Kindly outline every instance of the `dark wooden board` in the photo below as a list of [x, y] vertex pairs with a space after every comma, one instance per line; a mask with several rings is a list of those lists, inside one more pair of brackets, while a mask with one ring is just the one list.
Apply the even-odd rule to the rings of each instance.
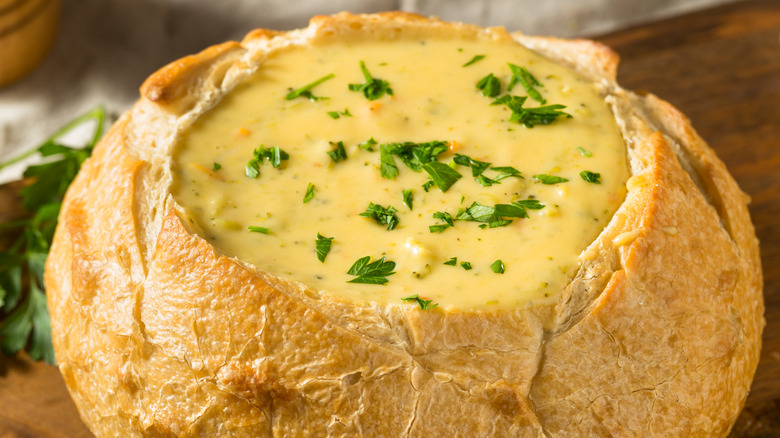
[[[626, 88], [651, 92], [669, 101], [682, 110], [727, 165], [744, 191], [752, 197], [751, 212], [761, 246], [765, 283], [766, 319], [762, 356], [746, 406], [733, 432], [733, 436], [780, 436], [780, 143], [780, 3], [776, 0], [759, 0], [741, 2], [624, 30], [598, 38], [615, 49], [622, 57], [618, 81]], [[89, 437], [89, 433], [80, 421], [56, 368], [34, 363], [21, 356], [14, 358], [0, 358], [0, 438], [43, 437]], [[0, 220], [12, 213], [13, 197], [5, 196], [0, 189]]]

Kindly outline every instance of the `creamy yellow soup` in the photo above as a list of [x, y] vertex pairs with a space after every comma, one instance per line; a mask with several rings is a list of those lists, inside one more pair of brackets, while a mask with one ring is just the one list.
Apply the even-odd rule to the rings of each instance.
[[[183, 206], [196, 229], [221, 252], [279, 276], [302, 283], [316, 291], [353, 300], [468, 309], [505, 308], [553, 300], [577, 270], [580, 253], [595, 239], [623, 200], [628, 172], [624, 145], [611, 112], [595, 87], [576, 73], [510, 41], [432, 38], [387, 41], [353, 40], [290, 48], [274, 53], [251, 78], [229, 93], [219, 104], [200, 118], [181, 138], [174, 155], [174, 198]], [[365, 84], [374, 84], [374, 93], [365, 90]]]

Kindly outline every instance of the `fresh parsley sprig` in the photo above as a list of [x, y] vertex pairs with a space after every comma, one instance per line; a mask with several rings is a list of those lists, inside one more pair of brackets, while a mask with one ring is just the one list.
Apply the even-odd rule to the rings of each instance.
[[260, 167], [263, 163], [265, 159], [271, 162], [273, 168], [279, 168], [284, 160], [288, 160], [290, 155], [277, 146], [270, 148], [266, 148], [263, 144], [257, 148], [253, 150], [253, 158], [248, 161], [245, 167], [245, 173], [247, 177], [255, 179], [259, 177], [260, 173]]
[[543, 105], [547, 102], [534, 87], [541, 87], [542, 85], [525, 67], [521, 67], [511, 63], [507, 63], [513, 76], [507, 86], [507, 92], [510, 92], [519, 81], [529, 96], [530, 97]]
[[331, 73], [316, 80], [298, 89], [290, 91], [285, 97], [286, 100], [291, 100], [299, 97], [303, 97], [313, 101], [328, 99], [328, 97], [319, 97], [312, 95], [311, 89], [324, 82], [335, 77], [334, 73]]
[[360, 216], [370, 218], [376, 221], [376, 223], [383, 226], [386, 225], [388, 230], [393, 230], [398, 224], [400, 220], [395, 213], [399, 211], [391, 206], [385, 207], [369, 202], [367, 209], [362, 213], [360, 213]]
[[340, 141], [335, 143], [331, 141], [331, 145], [335, 147], [333, 150], [326, 152], [333, 161], [335, 163], [346, 160], [347, 156], [345, 148], [343, 141]]
[[357, 277], [347, 282], [351, 283], [376, 284], [385, 285], [388, 281], [386, 277], [394, 274], [395, 262], [391, 261], [385, 261], [385, 256], [371, 263], [370, 256], [366, 256], [357, 260], [350, 268], [347, 273]]
[[432, 300], [426, 300], [422, 298], [417, 294], [410, 296], [401, 299], [405, 302], [415, 302], [419, 305], [421, 310], [427, 310], [435, 308], [439, 305], [436, 303], [432, 304]]
[[476, 88], [480, 90], [485, 97], [495, 97], [499, 95], [501, 86], [500, 80], [491, 73], [479, 80], [476, 85]]
[[559, 117], [564, 116], [568, 118], [573, 116], [561, 110], [567, 106], [558, 104], [536, 107], [523, 107], [528, 97], [524, 96], [504, 95], [493, 101], [490, 105], [506, 105], [512, 112], [509, 121], [521, 124], [528, 128], [532, 128], [538, 125], [547, 125], [553, 122]]
[[372, 77], [372, 76], [365, 65], [364, 61], [360, 60], [360, 67], [366, 81], [361, 84], [349, 84], [348, 87], [350, 91], [362, 92], [367, 99], [372, 101], [383, 97], [385, 94], [393, 96], [393, 91], [388, 82], [388, 81]]
[[[44, 266], [52, 241], [63, 196], [83, 163], [89, 156], [102, 135], [106, 114], [104, 108], [98, 108], [77, 118], [63, 127], [38, 147], [13, 159], [0, 164], [2, 169], [37, 154], [48, 159], [45, 163], [28, 167], [23, 176], [31, 181], [20, 192], [23, 206], [30, 214], [28, 218], [0, 224], [0, 232], [17, 235], [10, 247], [0, 252], [0, 351], [6, 355], [12, 355], [23, 349], [27, 350], [32, 359], [55, 363], [51, 341], [50, 324], [44, 291], [43, 274]], [[94, 132], [83, 148], [73, 148], [60, 143], [59, 139], [72, 130], [88, 122], [94, 122]]]

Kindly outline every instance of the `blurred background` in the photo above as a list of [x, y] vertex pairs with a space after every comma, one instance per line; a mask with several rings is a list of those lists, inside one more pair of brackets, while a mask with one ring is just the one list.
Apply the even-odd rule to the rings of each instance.
[[[357, 0], [44, 0], [0, 0], [0, 84], [4, 72], [23, 56], [34, 58], [35, 50], [47, 50], [45, 44], [22, 32], [37, 25], [51, 32], [52, 49], [39, 66], [11, 84], [0, 87], [0, 163], [38, 144], [66, 122], [98, 105], [104, 105], [113, 115], [125, 111], [138, 98], [138, 88], [144, 79], [157, 69], [171, 61], [227, 39], [239, 39], [250, 30], [259, 27], [286, 30], [305, 26], [312, 15], [333, 13], [338, 11], [367, 12], [402, 10], [488, 26], [502, 26], [527, 33], [567, 37], [597, 35], [642, 23], [736, 0]], [[0, 183], [17, 178], [26, 164], [20, 164], [0, 171]], [[59, 16], [59, 29], [51, 31]], [[47, 14], [55, 20], [45, 23]], [[21, 13], [22, 5], [30, 11]]]

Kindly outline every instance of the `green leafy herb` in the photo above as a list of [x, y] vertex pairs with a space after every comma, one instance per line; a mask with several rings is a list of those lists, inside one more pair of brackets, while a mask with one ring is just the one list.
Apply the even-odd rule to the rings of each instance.
[[364, 61], [360, 60], [360, 67], [365, 78], [366, 82], [362, 84], [349, 84], [348, 86], [349, 90], [353, 91], [362, 92], [367, 99], [372, 101], [380, 98], [386, 94], [393, 96], [393, 91], [387, 81], [372, 77], [365, 65]]
[[303, 97], [313, 101], [325, 99], [329, 99], [326, 97], [316, 97], [311, 93], [311, 89], [324, 82], [335, 77], [334, 73], [331, 73], [316, 80], [298, 89], [289, 92], [285, 97], [286, 100], [290, 100], [294, 99], [298, 97]]
[[361, 216], [373, 219], [380, 225], [387, 226], [387, 230], [392, 230], [399, 224], [399, 218], [395, 214], [398, 210], [389, 205], [385, 208], [370, 201], [366, 211], [359, 214]]
[[421, 310], [427, 310], [432, 309], [438, 306], [438, 304], [431, 304], [433, 300], [425, 300], [419, 297], [417, 294], [410, 296], [401, 299], [405, 302], [409, 302], [414, 301], [419, 305]]
[[527, 98], [523, 96], [503, 95], [490, 104], [493, 105], [506, 105], [512, 112], [509, 121], [521, 124], [528, 128], [532, 128], [537, 125], [546, 125], [551, 123], [561, 116], [572, 117], [567, 113], [561, 111], [565, 106], [560, 104], [543, 106], [532, 108], [524, 108], [523, 106]]
[[335, 111], [329, 111], [328, 114], [331, 118], [335, 119], [339, 119], [342, 116], [349, 117], [353, 117], [353, 116], [346, 107], [343, 112]]
[[319, 261], [324, 263], [325, 259], [328, 254], [330, 250], [332, 245], [333, 237], [326, 237], [318, 233], [315, 241], [315, 245], [317, 257]]
[[393, 179], [397, 176], [398, 172], [398, 168], [391, 152], [391, 144], [384, 144], [380, 146], [380, 173], [383, 178]]
[[532, 176], [537, 180], [543, 184], [547, 185], [551, 185], [570, 181], [565, 178], [557, 176], [542, 174], [537, 174]]
[[347, 158], [345, 147], [343, 141], [340, 141], [336, 143], [331, 142], [331, 145], [335, 146], [335, 149], [327, 152], [327, 153], [334, 162], [337, 163], [340, 161], [346, 160]]
[[385, 176], [384, 168], [381, 176], [392, 179], [397, 173], [397, 167], [392, 156], [397, 156], [408, 168], [416, 172], [420, 172], [425, 164], [436, 161], [439, 155], [449, 149], [447, 141], [431, 141], [422, 143], [408, 142], [388, 143], [380, 146], [380, 152], [385, 155], [380, 156], [381, 164], [394, 167], [396, 171], [392, 177]]
[[505, 271], [505, 266], [503, 262], [499, 259], [492, 263], [490, 267], [491, 269], [494, 273], [503, 274]]
[[481, 90], [482, 94], [487, 97], [497, 97], [500, 93], [500, 80], [491, 73], [479, 80], [476, 85], [477, 89]]
[[589, 151], [585, 149], [580, 146], [581, 147], [577, 147], [577, 149], [583, 156], [588, 157], [592, 157], [592, 153]]
[[372, 137], [371, 138], [363, 142], [358, 145], [360, 148], [370, 152], [374, 152], [373, 146], [375, 146], [379, 143]]
[[315, 189], [315, 185], [312, 183], [308, 183], [307, 189], [305, 195], [303, 199], [303, 204], [308, 203], [312, 198], [313, 200]]
[[525, 179], [522, 175], [518, 170], [513, 167], [509, 166], [501, 166], [497, 167], [492, 167], [491, 169], [500, 173], [495, 179], [495, 181], [499, 181], [506, 178], [511, 177], [516, 177], [521, 179]]
[[404, 189], [402, 193], [402, 198], [404, 205], [406, 205], [411, 211], [413, 208], [413, 194], [412, 189]]
[[454, 169], [446, 164], [434, 161], [423, 165], [423, 169], [429, 174], [434, 183], [442, 192], [446, 192], [456, 181], [462, 177], [462, 175]]
[[485, 162], [477, 160], [465, 155], [459, 154], [455, 154], [453, 160], [457, 164], [471, 167], [472, 172], [472, 176], [476, 178], [482, 174], [491, 164], [490, 162]]
[[463, 65], [462, 67], [466, 67], [471, 65], [485, 58], [486, 55], [485, 55], [480, 54], [476, 55], [470, 60], [464, 64]]
[[249, 226], [248, 229], [249, 231], [264, 234], [270, 234], [270, 232], [269, 228], [258, 226]]
[[359, 259], [352, 265], [347, 273], [357, 277], [347, 282], [351, 283], [378, 284], [385, 285], [388, 281], [386, 277], [394, 274], [395, 262], [389, 261], [385, 261], [385, 256], [371, 263], [369, 255]]
[[457, 257], [452, 257], [447, 261], [443, 263], [444, 265], [455, 266], [457, 265]]
[[219, 171], [222, 167], [221, 163], [213, 162], [213, 165], [212, 170], [215, 171]]
[[460, 265], [463, 269], [467, 270], [467, 271], [472, 269], [472, 266], [470, 262], [464, 261], [465, 262], [461, 262]]
[[253, 150], [253, 158], [246, 163], [245, 170], [245, 174], [251, 178], [257, 178], [260, 174], [260, 167], [266, 159], [272, 163], [272, 167], [277, 168], [281, 166], [283, 160], [289, 160], [289, 154], [288, 154], [277, 146], [269, 149], [262, 145], [261, 146]]
[[507, 91], [510, 92], [516, 83], [520, 82], [530, 97], [542, 104], [546, 104], [546, 100], [542, 98], [539, 92], [533, 87], [541, 87], [542, 85], [525, 67], [521, 67], [514, 64], [508, 63], [508, 65], [513, 75], [507, 87]]
[[491, 228], [509, 225], [513, 220], [505, 218], [528, 218], [527, 209], [537, 210], [545, 207], [536, 200], [529, 199], [527, 200], [516, 201], [509, 204], [497, 204], [492, 207], [475, 202], [468, 208], [457, 215], [456, 220], [469, 221], [484, 223]]
[[600, 177], [601, 177], [600, 173], [597, 173], [585, 170], [585, 171], [580, 172], [580, 175], [583, 180], [587, 182], [597, 184], [601, 184]]
[[433, 232], [440, 233], [446, 229], [454, 226], [454, 220], [449, 212], [435, 212], [433, 214], [433, 218], [441, 220], [445, 223], [443, 224], [433, 225], [429, 226], [429, 230], [432, 234]]
[[[0, 351], [7, 356], [26, 348], [31, 358], [54, 364], [55, 359], [51, 344], [50, 324], [44, 291], [43, 274], [44, 266], [52, 241], [63, 196], [82, 164], [89, 156], [102, 134], [106, 113], [101, 107], [77, 118], [57, 131], [39, 147], [0, 164], [0, 170], [36, 154], [49, 159], [44, 163], [28, 167], [23, 175], [32, 181], [20, 190], [23, 207], [32, 214], [27, 218], [0, 224], [0, 232], [7, 232], [17, 237], [7, 250], [0, 251]], [[58, 141], [62, 136], [87, 122], [95, 122], [92, 136], [82, 148], [73, 148], [62, 144]], [[28, 281], [22, 281], [26, 277]]]
[[429, 179], [429, 180], [425, 182], [422, 186], [422, 187], [426, 193], [427, 192], [436, 184], [433, 182], [434, 181]]

